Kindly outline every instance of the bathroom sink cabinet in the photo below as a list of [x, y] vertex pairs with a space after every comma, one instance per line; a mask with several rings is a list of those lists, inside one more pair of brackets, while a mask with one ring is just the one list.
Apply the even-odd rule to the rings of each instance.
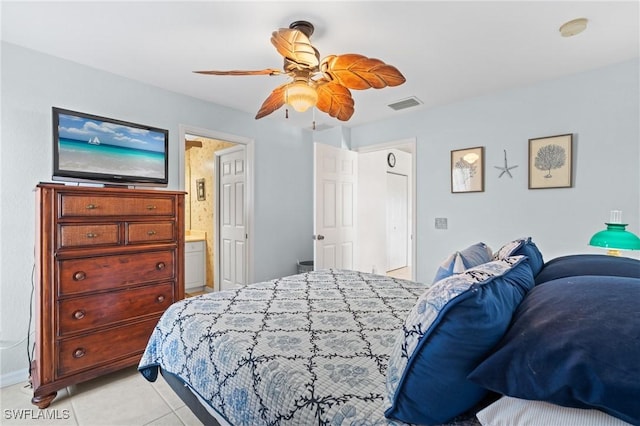
[[203, 239], [198, 241], [189, 241], [185, 243], [185, 291], [188, 293], [202, 291], [206, 284], [206, 265], [205, 261], [206, 257], [206, 243]]

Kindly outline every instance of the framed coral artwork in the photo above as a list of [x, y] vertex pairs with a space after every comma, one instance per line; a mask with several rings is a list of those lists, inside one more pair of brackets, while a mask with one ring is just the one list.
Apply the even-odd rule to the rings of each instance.
[[451, 193], [484, 192], [484, 147], [469, 148], [451, 151]]
[[529, 139], [529, 189], [560, 188], [572, 187], [572, 162], [573, 134], [564, 134], [561, 135]]

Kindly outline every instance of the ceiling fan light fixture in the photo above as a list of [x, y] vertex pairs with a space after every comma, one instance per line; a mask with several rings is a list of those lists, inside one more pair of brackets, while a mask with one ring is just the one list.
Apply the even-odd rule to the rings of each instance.
[[[267, 75], [271, 76], [285, 74], [293, 78], [288, 82], [277, 86], [265, 100], [256, 114], [255, 119], [263, 118], [287, 104], [300, 113], [314, 107], [340, 121], [348, 121], [354, 113], [354, 100], [349, 89], [362, 90], [372, 88], [377, 89], [401, 85], [407, 80], [395, 67], [375, 58], [371, 58], [358, 54], [328, 55], [320, 61], [320, 53], [312, 44], [309, 38], [315, 29], [308, 21], [295, 21], [287, 28], [281, 28], [271, 33], [271, 43], [284, 59], [283, 71], [271, 68], [260, 70], [237, 70], [223, 71], [219, 70], [195, 71], [200, 74], [217, 75]], [[289, 117], [287, 109], [284, 117]]]
[[305, 112], [310, 108], [315, 106], [318, 100], [318, 94], [314, 88], [304, 81], [297, 80], [287, 85], [286, 92], [286, 103], [290, 105], [298, 112]]

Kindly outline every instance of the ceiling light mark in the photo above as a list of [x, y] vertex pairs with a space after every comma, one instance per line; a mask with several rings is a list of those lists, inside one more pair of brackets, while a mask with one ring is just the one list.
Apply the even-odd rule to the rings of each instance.
[[560, 34], [564, 37], [571, 37], [581, 33], [586, 29], [588, 21], [586, 18], [579, 18], [567, 22], [562, 25], [559, 29]]

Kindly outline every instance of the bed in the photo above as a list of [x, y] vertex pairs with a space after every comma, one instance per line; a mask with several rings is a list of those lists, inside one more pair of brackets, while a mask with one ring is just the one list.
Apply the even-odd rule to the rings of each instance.
[[[510, 241], [494, 253], [482, 242], [451, 254], [440, 266], [433, 283], [426, 284], [366, 273], [334, 269], [315, 271], [253, 284], [237, 290], [211, 293], [178, 301], [167, 310], [157, 324], [138, 367], [145, 379], [155, 381], [160, 373], [204, 424], [237, 425], [375, 425], [438, 424], [459, 425], [516, 424], [515, 418], [577, 419], [575, 424], [639, 424], [640, 370], [635, 355], [640, 356], [640, 328], [637, 302], [640, 298], [640, 262], [632, 259], [613, 261], [608, 256], [578, 255], [545, 263], [530, 237]], [[613, 318], [617, 325], [614, 334], [610, 330], [598, 334], [598, 339], [627, 339], [625, 349], [605, 353], [620, 368], [606, 372], [611, 383], [598, 382], [600, 396], [584, 383], [598, 375], [597, 368], [576, 356], [568, 357], [580, 368], [562, 365], [568, 350], [547, 342], [550, 354], [535, 354], [543, 359], [529, 359], [527, 348], [542, 344], [534, 338], [560, 338], [552, 333], [531, 334], [533, 341], [519, 342], [524, 328], [531, 328], [539, 314], [547, 318], [542, 330], [550, 329], [549, 321], [566, 322], [572, 311], [560, 308], [557, 320], [549, 312], [537, 313], [536, 308], [557, 299], [556, 286], [564, 293], [591, 294], [575, 288], [592, 288], [598, 304], [587, 327], [601, 323], [605, 303], [615, 306]], [[560, 383], [534, 383], [542, 375], [558, 376], [558, 371], [547, 365], [547, 356], [558, 361], [553, 364], [562, 371]], [[532, 379], [523, 372], [522, 365], [537, 362], [544, 366]], [[582, 323], [563, 331], [569, 340], [584, 343], [569, 331], [580, 328]], [[621, 288], [621, 295], [611, 298], [605, 288]], [[620, 318], [626, 318], [627, 326], [619, 327]], [[576, 374], [578, 391], [571, 387]], [[603, 293], [612, 300], [602, 304]], [[577, 305], [590, 302], [585, 295]]]

